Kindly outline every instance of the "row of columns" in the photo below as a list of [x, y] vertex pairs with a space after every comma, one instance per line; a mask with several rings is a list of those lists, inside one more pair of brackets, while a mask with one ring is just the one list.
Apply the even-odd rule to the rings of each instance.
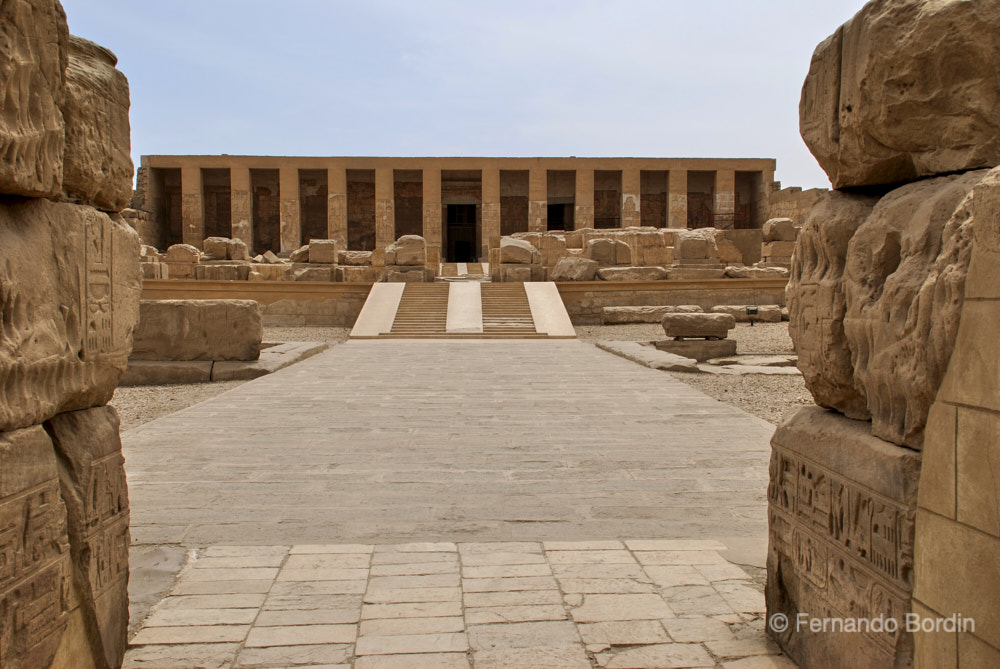
[[[282, 166], [279, 170], [279, 202], [281, 252], [289, 252], [301, 246], [301, 230], [299, 196], [299, 168]], [[200, 247], [205, 235], [202, 180], [200, 167], [182, 167], [181, 175], [183, 242]], [[232, 237], [241, 239], [253, 249], [252, 200], [250, 167], [232, 167], [230, 173]], [[375, 172], [375, 248], [383, 248], [395, 241], [394, 176], [392, 168], [377, 168]], [[347, 184], [347, 168], [330, 167], [328, 171], [328, 236], [346, 249], [348, 239]], [[500, 168], [486, 168], [481, 171], [482, 237], [484, 248], [498, 245], [501, 227], [500, 212]], [[441, 195], [441, 169], [424, 170], [422, 175], [423, 193], [423, 234], [430, 248], [440, 248], [442, 241]], [[542, 232], [547, 229], [547, 168], [529, 169], [529, 193], [528, 232]], [[621, 227], [641, 226], [641, 170], [623, 168], [621, 182]], [[668, 174], [667, 199], [667, 227], [687, 228], [687, 170], [670, 170]], [[594, 227], [594, 169], [576, 169], [574, 224], [575, 229]], [[735, 209], [735, 170], [716, 170], [714, 214], [733, 214]]]

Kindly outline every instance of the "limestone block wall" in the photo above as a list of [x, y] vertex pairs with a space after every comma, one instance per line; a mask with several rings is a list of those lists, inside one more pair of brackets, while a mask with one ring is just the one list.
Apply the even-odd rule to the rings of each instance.
[[66, 18], [57, 0], [10, 0], [0, 4], [0, 78], [8, 84], [0, 116], [0, 144], [7, 159], [0, 163], [0, 193], [6, 196], [0, 202], [0, 666], [21, 669], [55, 667], [120, 667], [125, 648], [128, 613], [129, 506], [116, 411], [107, 404], [126, 365], [138, 312], [140, 236], [116, 213], [126, 205], [131, 188], [127, 81], [114, 67], [114, 56], [99, 46], [69, 36]]

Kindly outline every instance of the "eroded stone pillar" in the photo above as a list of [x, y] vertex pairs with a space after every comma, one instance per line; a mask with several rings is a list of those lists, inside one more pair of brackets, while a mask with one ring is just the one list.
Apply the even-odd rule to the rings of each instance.
[[248, 167], [233, 167], [230, 171], [231, 195], [231, 238], [239, 239], [246, 243], [248, 249], [253, 249], [252, 203], [250, 172]]
[[577, 169], [576, 178], [574, 205], [574, 229], [594, 228], [594, 169]]
[[714, 223], [716, 228], [723, 229], [734, 229], [735, 201], [735, 170], [718, 170], [716, 174], [714, 204]]
[[489, 257], [489, 248], [499, 248], [501, 232], [500, 205], [500, 172], [498, 168], [489, 168], [482, 170], [482, 246], [480, 258], [485, 259]]
[[624, 169], [622, 173], [622, 196], [621, 225], [624, 229], [626, 227], [641, 226], [640, 202], [641, 186], [640, 169]]
[[287, 255], [301, 246], [300, 207], [299, 202], [299, 178], [298, 169], [293, 167], [281, 167], [279, 171], [280, 217], [280, 253]]
[[668, 228], [687, 228], [687, 170], [670, 170], [668, 174]]
[[383, 250], [395, 240], [394, 193], [393, 169], [389, 168], [375, 169], [375, 245], [376, 251]]
[[529, 172], [529, 209], [528, 232], [543, 232], [547, 230], [547, 170], [540, 168], [531, 168]]
[[347, 170], [342, 167], [329, 167], [328, 172], [328, 201], [327, 205], [328, 225], [328, 238], [336, 240], [338, 249], [346, 250], [348, 245], [347, 191]]
[[423, 188], [423, 234], [427, 247], [427, 265], [436, 270], [441, 258], [442, 232], [441, 176], [441, 170], [436, 168], [423, 170], [422, 178]]
[[182, 203], [181, 211], [182, 219], [182, 242], [201, 249], [205, 235], [204, 224], [203, 195], [203, 184], [201, 176], [201, 169], [197, 167], [182, 167], [181, 172], [181, 181]]

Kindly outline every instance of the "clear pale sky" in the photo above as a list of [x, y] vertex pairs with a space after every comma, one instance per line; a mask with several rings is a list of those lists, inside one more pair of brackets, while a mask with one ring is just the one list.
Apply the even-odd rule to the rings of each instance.
[[576, 1], [314, 0], [63, 0], [71, 32], [111, 48], [130, 82], [133, 159], [143, 154], [259, 154], [263, 155], [774, 157], [783, 186], [829, 187], [829, 182], [798, 135], [798, 99], [813, 48], [864, 5], [862, 0], [663, 0]]

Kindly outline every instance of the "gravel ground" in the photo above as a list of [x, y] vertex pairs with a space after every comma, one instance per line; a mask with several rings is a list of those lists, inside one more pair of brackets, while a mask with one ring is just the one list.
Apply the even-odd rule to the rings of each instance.
[[[241, 385], [244, 381], [228, 381], [224, 382], [149, 386], [119, 387], [110, 403], [117, 409], [121, 419], [121, 430], [124, 431], [201, 402]], [[346, 341], [350, 332], [350, 328], [330, 327], [264, 327], [264, 342], [281, 342], [302, 341], [336, 343]]]
[[[776, 425], [788, 409], [806, 404], [812, 404], [812, 399], [801, 376], [785, 376], [748, 375], [742, 376], [683, 373], [672, 373], [673, 376], [715, 399], [735, 406]], [[793, 344], [788, 334], [788, 324], [783, 323], [757, 323], [752, 327], [746, 323], [739, 323], [729, 336], [737, 341], [738, 354], [794, 354]], [[602, 326], [576, 326], [578, 337], [586, 341], [605, 340], [650, 341], [664, 338], [663, 328], [658, 324], [629, 324]]]

